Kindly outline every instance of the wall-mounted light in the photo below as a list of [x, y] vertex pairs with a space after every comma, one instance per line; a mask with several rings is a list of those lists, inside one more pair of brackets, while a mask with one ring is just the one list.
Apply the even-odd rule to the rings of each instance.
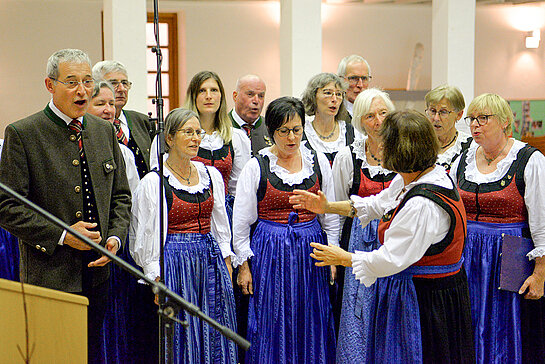
[[525, 41], [526, 48], [537, 48], [539, 47], [540, 39], [540, 29], [538, 28], [539, 29], [534, 29], [533, 31], [528, 33], [528, 36], [526, 36]]

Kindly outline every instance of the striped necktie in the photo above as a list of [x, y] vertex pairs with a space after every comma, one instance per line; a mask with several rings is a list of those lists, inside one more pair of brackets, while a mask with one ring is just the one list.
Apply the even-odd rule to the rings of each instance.
[[251, 130], [254, 129], [254, 126], [255, 125], [246, 123], [241, 126], [241, 127], [245, 130], [248, 137], [250, 138], [251, 136]]
[[128, 140], [123, 131], [121, 127], [121, 122], [119, 119], [115, 118], [113, 122], [114, 128], [115, 126], [116, 134], [118, 142], [123, 143], [126, 147], [128, 144]]
[[83, 143], [81, 134], [82, 130], [82, 124], [79, 120], [75, 119], [73, 119], [68, 126], [71, 130], [76, 132], [76, 139], [78, 143], [79, 152], [80, 156], [83, 156]]

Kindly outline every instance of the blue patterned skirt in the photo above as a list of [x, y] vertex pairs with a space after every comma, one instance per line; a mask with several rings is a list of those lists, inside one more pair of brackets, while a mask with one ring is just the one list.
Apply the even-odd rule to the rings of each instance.
[[[343, 294], [343, 298], [337, 347], [337, 363], [345, 363], [350, 364], [360, 362], [365, 356], [367, 324], [369, 320], [363, 320], [362, 315], [364, 311], [364, 305], [370, 302], [370, 298], [365, 296], [371, 293], [360, 281], [356, 279], [352, 272], [352, 267], [347, 267], [346, 269]], [[379, 220], [372, 220], [368, 225], [363, 228], [359, 219], [355, 218], [353, 221], [349, 244], [348, 251], [352, 253], [356, 251], [371, 251], [377, 249], [380, 245], [377, 232]]]
[[0, 278], [15, 281], [19, 281], [19, 252], [18, 239], [5, 230], [0, 227]]
[[[202, 312], [236, 332], [235, 306], [232, 285], [226, 265], [218, 245], [210, 234], [203, 234], [168, 234], [165, 246], [165, 282], [168, 287], [188, 301], [200, 307]], [[174, 350], [174, 363], [237, 363], [237, 351], [235, 343], [228, 340], [212, 327], [195, 317], [188, 314], [182, 310], [178, 316], [180, 320], [188, 321], [189, 327], [185, 328], [178, 324], [175, 325], [173, 346]]]
[[251, 266], [254, 294], [250, 297], [248, 321], [248, 338], [252, 345], [246, 356], [246, 363], [333, 363], [335, 359], [335, 338], [333, 318], [328, 293], [329, 267], [317, 267], [310, 255], [312, 249], [310, 242], [326, 243], [326, 237], [317, 219], [302, 223], [295, 223], [298, 214], [291, 212], [288, 225], [259, 219], [252, 237], [251, 248], [255, 255], [251, 260]]
[[[527, 337], [543, 337], [545, 326], [543, 320], [544, 298], [537, 301], [527, 300], [516, 293], [498, 289], [501, 264], [500, 256], [502, 243], [502, 233], [517, 236], [527, 235], [528, 227], [527, 223], [515, 223], [503, 224], [468, 221], [468, 233], [464, 254], [469, 286], [476, 355], [478, 363], [520, 363], [529, 361], [523, 358], [530, 356], [537, 350], [541, 350], [539, 362], [545, 361], [542, 339], [536, 344], [525, 345], [524, 335], [530, 325], [534, 327]], [[522, 314], [521, 310], [527, 310], [530, 306], [528, 314]], [[533, 306], [537, 306], [535, 312], [531, 312]], [[521, 318], [526, 322], [521, 324]]]

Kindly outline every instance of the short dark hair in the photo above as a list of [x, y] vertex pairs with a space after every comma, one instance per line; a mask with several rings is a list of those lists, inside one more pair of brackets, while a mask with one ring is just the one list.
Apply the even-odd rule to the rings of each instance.
[[399, 111], [388, 114], [382, 124], [380, 133], [383, 143], [383, 159], [382, 163], [384, 168], [397, 172], [410, 173], [424, 170], [432, 166], [436, 163], [439, 146], [435, 133], [431, 124], [426, 116], [419, 112], [414, 110], [409, 110], [405, 111]]
[[305, 110], [302, 102], [298, 99], [294, 97], [281, 97], [274, 100], [268, 105], [265, 115], [265, 122], [270, 138], [274, 143], [274, 132], [286, 122], [291, 119], [296, 115], [300, 117], [303, 127], [305, 120]]

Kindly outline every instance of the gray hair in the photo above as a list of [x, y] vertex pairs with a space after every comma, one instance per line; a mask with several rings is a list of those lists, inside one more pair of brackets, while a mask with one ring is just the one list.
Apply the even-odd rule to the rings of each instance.
[[101, 80], [99, 81], [95, 80], [94, 88], [91, 97], [91, 99], [95, 98], [99, 94], [101, 89], [103, 88], [107, 88], [112, 91], [112, 92], [115, 98], [115, 90], [109, 81]]
[[176, 132], [180, 130], [185, 124], [188, 120], [194, 117], [201, 122], [197, 113], [191, 110], [183, 108], [176, 108], [169, 112], [165, 119], [165, 129], [164, 133], [165, 139], [165, 148], [167, 153], [170, 149], [170, 146], [166, 142], [166, 136], [169, 135], [174, 136]]
[[113, 60], [105, 60], [96, 63], [92, 69], [94, 79], [103, 79], [106, 74], [113, 72], [119, 72], [123, 74], [128, 78], [128, 73], [126, 68], [121, 62]]
[[371, 75], [371, 67], [370, 67], [368, 62], [362, 57], [358, 55], [350, 55], [345, 57], [339, 62], [337, 73], [340, 77], [345, 77], [346, 75], [346, 69], [349, 64], [356, 63], [363, 63], [367, 66], [369, 74], [370, 77]]
[[[302, 97], [302, 101], [305, 108], [305, 113], [310, 116], [315, 114], [317, 106], [316, 94], [318, 89], [325, 87], [328, 83], [334, 82], [336, 87], [340, 88], [344, 92], [348, 87], [347, 83], [340, 77], [332, 73], [321, 73], [312, 77], [309, 81], [306, 88], [303, 92]], [[344, 104], [345, 103], [341, 102], [339, 111], [335, 117], [336, 121], [339, 114], [342, 114], [340, 110], [344, 108]]]
[[89, 56], [84, 52], [78, 49], [63, 49], [56, 52], [50, 56], [47, 63], [46, 73], [48, 78], [57, 79], [59, 75], [59, 67], [60, 63], [67, 62], [82, 64], [87, 64], [91, 67], [91, 62]]
[[377, 97], [381, 98], [384, 102], [387, 108], [389, 113], [395, 111], [395, 107], [387, 93], [377, 88], [371, 88], [362, 91], [356, 98], [354, 104], [353, 109], [353, 113], [352, 124], [356, 130], [365, 135], [367, 134], [362, 126], [361, 117], [369, 113], [373, 100]]

